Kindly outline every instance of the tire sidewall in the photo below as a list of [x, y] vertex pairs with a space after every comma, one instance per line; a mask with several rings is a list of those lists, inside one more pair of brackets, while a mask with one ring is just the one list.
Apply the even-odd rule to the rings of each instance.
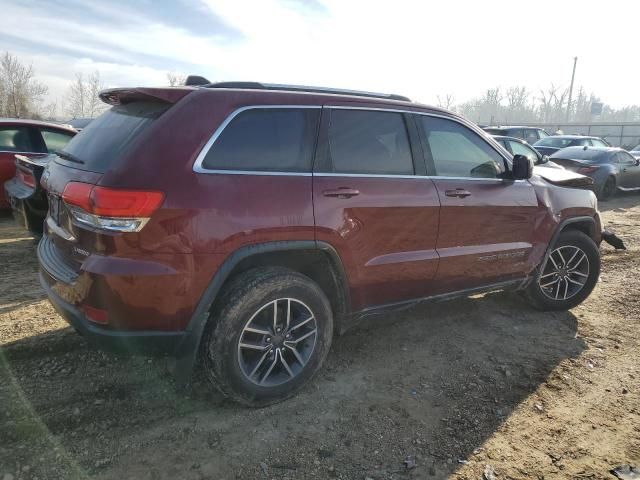
[[554, 300], [546, 296], [539, 285], [539, 279], [543, 272], [545, 265], [542, 263], [528, 289], [529, 296], [533, 302], [535, 306], [543, 310], [567, 310], [572, 308], [583, 302], [591, 293], [597, 283], [600, 273], [601, 262], [599, 249], [593, 240], [582, 232], [572, 230], [563, 232], [559, 236], [557, 240], [550, 249], [550, 252], [562, 246], [575, 246], [584, 251], [589, 262], [589, 277], [582, 288], [577, 294], [570, 298], [565, 300]]
[[[216, 319], [217, 327], [205, 346], [205, 362], [215, 370], [215, 375], [218, 384], [224, 384], [223, 391], [243, 403], [253, 406], [263, 406], [283, 400], [293, 395], [309, 381], [321, 366], [329, 350], [333, 333], [333, 321], [330, 305], [321, 289], [307, 277], [291, 272], [272, 276], [250, 288], [243, 294], [231, 295], [228, 302], [220, 311]], [[257, 385], [246, 378], [239, 364], [237, 348], [243, 329], [252, 316], [261, 308], [277, 298], [293, 298], [302, 302], [309, 307], [315, 318], [318, 331], [314, 350], [303, 370], [293, 379], [281, 385], [270, 387], [264, 387]]]
[[[609, 176], [606, 179], [600, 191], [599, 200], [606, 201], [613, 197], [615, 193], [616, 186], [616, 182], [614, 177]], [[611, 191], [607, 191], [607, 186], [610, 182], [612, 185]]]

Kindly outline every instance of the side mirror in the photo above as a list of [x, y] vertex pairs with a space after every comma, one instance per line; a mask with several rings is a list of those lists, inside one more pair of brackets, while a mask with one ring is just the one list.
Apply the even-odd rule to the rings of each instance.
[[549, 156], [547, 155], [542, 155], [542, 157], [540, 159], [539, 164], [545, 164], [549, 162]]
[[640, 158], [637, 158], [635, 161], [635, 165], [638, 166], [640, 166]]
[[519, 180], [528, 179], [532, 176], [533, 172], [534, 164], [533, 160], [525, 156], [520, 154], [516, 154], [513, 158], [512, 163], [512, 178], [515, 180]]

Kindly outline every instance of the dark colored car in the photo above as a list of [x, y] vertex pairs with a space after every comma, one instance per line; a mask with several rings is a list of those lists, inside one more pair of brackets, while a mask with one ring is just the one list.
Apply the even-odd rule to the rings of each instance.
[[40, 183], [45, 167], [52, 158], [52, 154], [41, 157], [35, 157], [31, 158], [18, 154], [15, 161], [16, 169], [16, 175], [4, 185], [6, 195], [10, 202], [14, 218], [34, 235], [38, 236], [42, 234], [44, 221], [48, 210], [48, 201], [46, 192]]
[[541, 154], [536, 150], [527, 142], [519, 138], [495, 135], [492, 137], [512, 155], [523, 155], [533, 161], [536, 166], [551, 168], [563, 168], [563, 167], [549, 160], [549, 157]]
[[502, 136], [518, 138], [523, 140], [532, 145], [540, 139], [548, 137], [549, 135], [544, 129], [536, 127], [516, 126], [488, 126], [483, 128], [488, 134], [495, 136]]
[[211, 382], [225, 394], [248, 405], [266, 405], [291, 396], [317, 372], [329, 350], [333, 335], [374, 313], [432, 299], [443, 299], [499, 289], [523, 291], [538, 309], [563, 310], [581, 303], [590, 293], [599, 277], [601, 225], [594, 193], [569, 186], [576, 173], [545, 168], [545, 178], [532, 174], [533, 163], [524, 156], [511, 156], [474, 124], [448, 111], [417, 104], [399, 96], [237, 82], [192, 87], [111, 89], [100, 94], [112, 107], [74, 138], [47, 167], [43, 182], [50, 196], [50, 206], [38, 252], [41, 283], [58, 312], [89, 340], [105, 348], [151, 349], [177, 356], [177, 378], [186, 381], [196, 360], [201, 358]]
[[606, 200], [615, 194], [616, 190], [629, 191], [640, 190], [640, 159], [636, 159], [628, 152], [621, 148], [609, 147], [583, 147], [571, 147], [558, 151], [549, 158], [568, 169], [593, 178], [595, 189], [599, 199]]
[[582, 146], [607, 147], [611, 146], [607, 142], [600, 138], [596, 137], [577, 135], [555, 135], [540, 140], [533, 145], [535, 149], [543, 155], [551, 156], [556, 152], [567, 147]]
[[2, 185], [16, 175], [15, 155], [19, 154], [31, 158], [36, 158], [44, 156], [62, 147], [76, 134], [75, 130], [52, 123], [32, 120], [2, 118], [0, 122], [0, 209], [10, 209], [11, 205]]

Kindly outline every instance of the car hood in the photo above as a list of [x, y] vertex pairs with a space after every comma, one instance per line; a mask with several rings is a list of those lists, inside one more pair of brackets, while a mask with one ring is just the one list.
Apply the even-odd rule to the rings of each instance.
[[548, 168], [537, 166], [535, 166], [533, 172], [536, 175], [555, 185], [566, 187], [583, 188], [588, 188], [594, 183], [592, 178], [564, 169]]

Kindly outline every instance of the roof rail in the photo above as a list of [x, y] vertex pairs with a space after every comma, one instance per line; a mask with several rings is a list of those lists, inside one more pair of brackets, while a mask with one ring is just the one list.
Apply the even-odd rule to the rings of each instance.
[[316, 93], [338, 94], [356, 96], [404, 101], [410, 102], [411, 100], [405, 96], [394, 94], [388, 94], [342, 89], [293, 85], [269, 84], [257, 82], [239, 81], [224, 82], [210, 83], [202, 86], [205, 88], [223, 88], [246, 89], [261, 90], [290, 91]]

